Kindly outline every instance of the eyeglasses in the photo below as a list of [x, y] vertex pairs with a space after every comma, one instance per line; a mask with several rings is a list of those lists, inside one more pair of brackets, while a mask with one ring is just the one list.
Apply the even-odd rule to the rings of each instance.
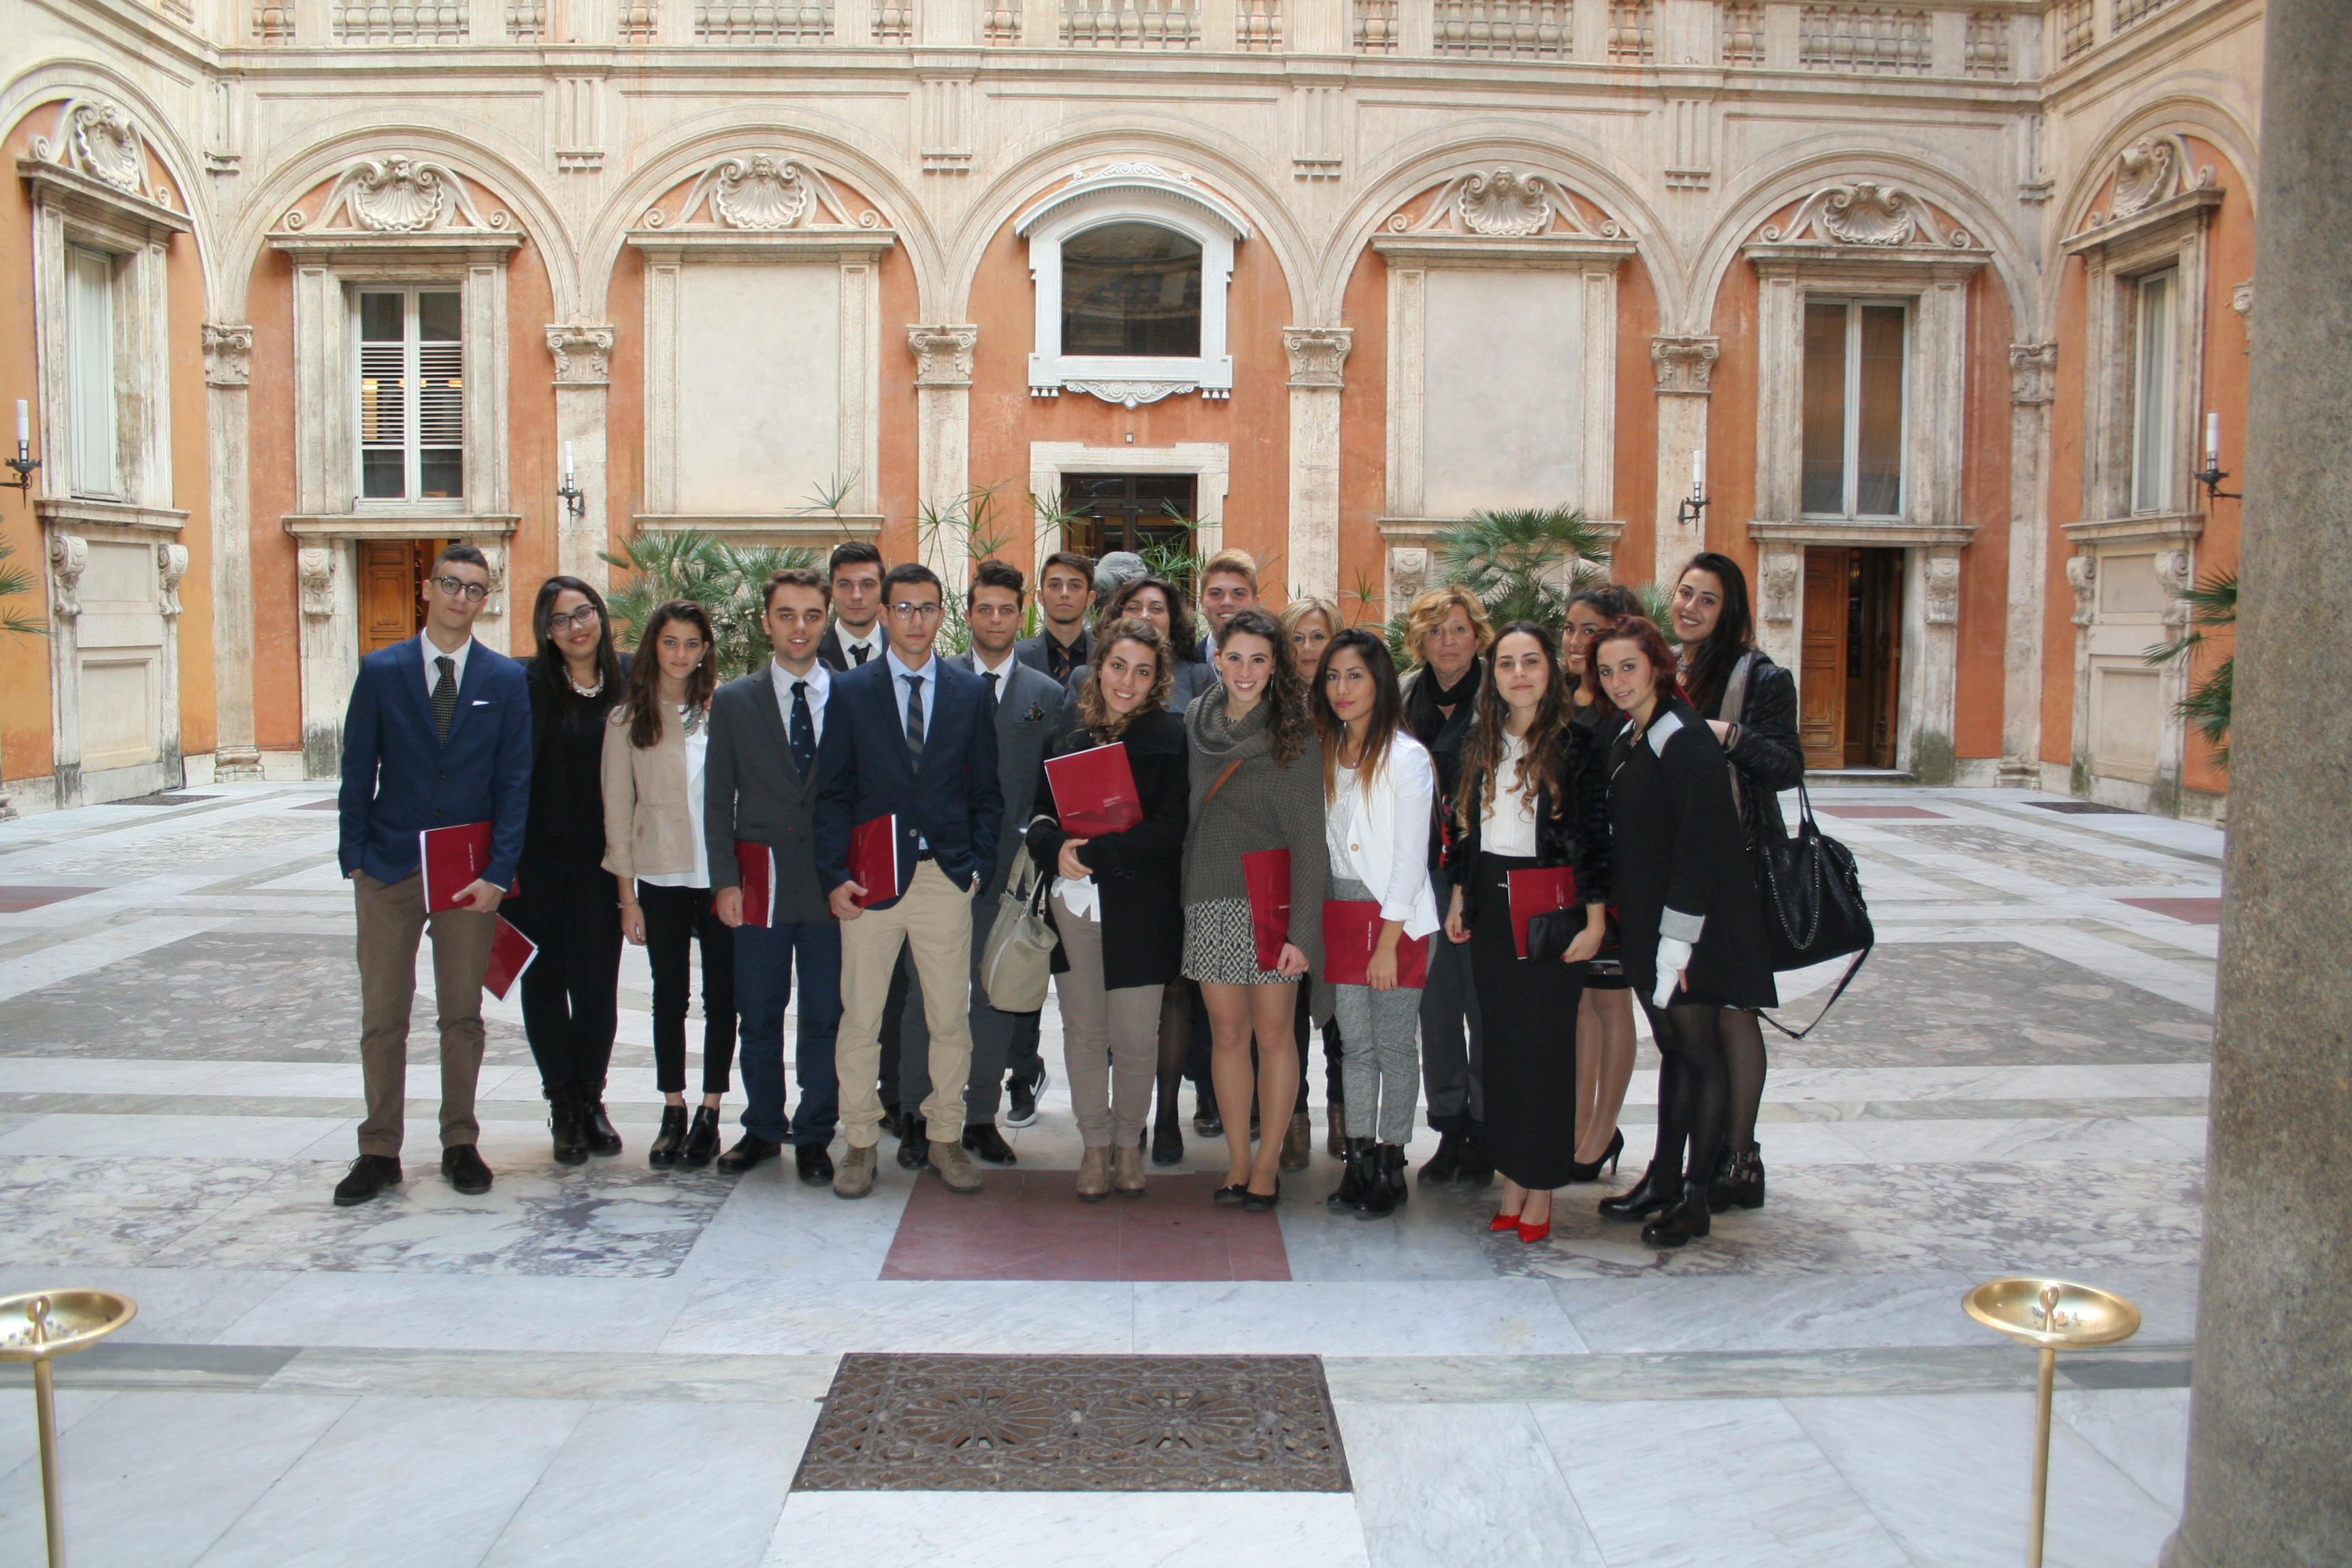
[[919, 602], [900, 601], [887, 606], [892, 613], [902, 617], [913, 619], [927, 619], [940, 616], [943, 612], [943, 605], [935, 602]]
[[488, 584], [468, 582], [450, 575], [441, 575], [430, 579], [446, 595], [455, 598], [461, 596], [470, 602], [478, 603], [486, 599], [488, 590]]
[[548, 624], [551, 634], [566, 626], [584, 628], [601, 625], [601, 614], [593, 605], [584, 605], [568, 615], [550, 613]]

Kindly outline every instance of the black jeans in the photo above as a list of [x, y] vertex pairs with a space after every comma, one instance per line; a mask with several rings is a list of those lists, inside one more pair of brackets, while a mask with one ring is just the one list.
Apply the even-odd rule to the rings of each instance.
[[539, 953], [520, 980], [526, 1037], [541, 1075], [543, 1093], [551, 1100], [561, 1097], [602, 1097], [617, 1026], [616, 991], [622, 943], [616, 879], [594, 864], [551, 858], [525, 858], [518, 870], [520, 896], [502, 903], [499, 912], [539, 946]]
[[665, 887], [638, 882], [637, 895], [645, 921], [647, 957], [652, 974], [654, 1047], [659, 1091], [682, 1094], [686, 1088], [686, 1020], [693, 985], [689, 962], [691, 946], [699, 942], [704, 1024], [702, 1092], [707, 1095], [724, 1094], [729, 1089], [737, 1034], [733, 931], [716, 917], [709, 889]]

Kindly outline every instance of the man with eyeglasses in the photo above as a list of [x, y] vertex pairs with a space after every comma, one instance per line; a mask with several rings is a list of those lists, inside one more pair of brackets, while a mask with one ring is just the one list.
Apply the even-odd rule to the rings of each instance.
[[[940, 661], [932, 650], [943, 616], [942, 584], [930, 568], [912, 563], [895, 567], [884, 579], [882, 598], [889, 644], [886, 655], [834, 679], [819, 749], [814, 833], [819, 876], [842, 930], [844, 1013], [836, 1047], [842, 1120], [847, 1150], [833, 1181], [837, 1196], [861, 1198], [873, 1188], [884, 1110], [877, 1090], [880, 1023], [891, 976], [902, 950], [911, 951], [930, 1026], [928, 1058], [931, 1091], [919, 1109], [929, 1131], [929, 1166], [952, 1193], [977, 1194], [981, 1178], [961, 1139], [971, 1045], [968, 1016], [972, 896], [993, 876], [1002, 816], [994, 708], [979, 674]], [[898, 886], [869, 889], [851, 879], [848, 859], [853, 828], [886, 816], [897, 819]]]
[[[367, 1114], [358, 1129], [359, 1154], [333, 1194], [339, 1207], [362, 1204], [400, 1182], [407, 1042], [418, 941], [431, 933], [440, 1037], [442, 1172], [462, 1194], [487, 1193], [493, 1175], [479, 1156], [474, 1095], [485, 1041], [479, 1000], [500, 900], [513, 886], [529, 813], [532, 723], [526, 677], [520, 664], [473, 640], [470, 631], [492, 585], [488, 560], [474, 545], [455, 542], [442, 550], [421, 592], [427, 616], [421, 636], [366, 656], [352, 694], [342, 733], [339, 863], [354, 888], [362, 1012], [361, 1046]], [[492, 828], [483, 876], [461, 890], [459, 906], [427, 914], [422, 883], [421, 833], [487, 821]]]

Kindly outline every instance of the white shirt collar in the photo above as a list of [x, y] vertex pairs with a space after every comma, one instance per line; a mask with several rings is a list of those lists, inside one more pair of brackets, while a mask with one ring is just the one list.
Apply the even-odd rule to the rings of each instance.
[[937, 658], [935, 650], [921, 667], [910, 666], [904, 662], [894, 647], [886, 651], [885, 657], [891, 668], [894, 677], [912, 676], [923, 678], [936, 685], [936, 670]]
[[437, 684], [439, 672], [435, 659], [445, 657], [453, 659], [453, 680], [461, 688], [473, 640], [470, 637], [453, 653], [445, 653], [430, 640], [429, 632], [420, 632], [417, 638], [424, 659], [424, 670], [428, 694]]
[[1015, 651], [1009, 648], [1002, 664], [992, 666], [986, 663], [976, 646], [971, 651], [972, 666], [975, 672], [983, 675], [993, 674], [999, 677], [995, 690], [996, 699], [1001, 704], [1010, 688], [1012, 672], [1018, 660]]
[[793, 681], [806, 681], [812, 703], [822, 701], [829, 692], [831, 670], [820, 661], [814, 661], [806, 675], [795, 675], [780, 661], [772, 656], [770, 668], [779, 694], [789, 697]]
[[839, 642], [845, 651], [860, 647], [879, 650], [884, 641], [877, 618], [864, 636], [850, 635], [844, 624], [836, 622], [835, 628]]

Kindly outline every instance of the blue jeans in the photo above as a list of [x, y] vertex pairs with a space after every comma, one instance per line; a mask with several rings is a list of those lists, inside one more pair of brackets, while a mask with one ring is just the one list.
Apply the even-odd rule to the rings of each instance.
[[[840, 927], [831, 921], [762, 928], [744, 924], [735, 930], [735, 996], [740, 1023], [739, 1067], [748, 1102], [740, 1121], [745, 1131], [773, 1142], [822, 1147], [831, 1142], [837, 1125], [839, 1091], [835, 1061], [835, 1041], [842, 1016]], [[795, 964], [802, 983], [795, 1064], [800, 1096], [797, 1114], [786, 1117], [783, 1063], [783, 1017], [791, 999]]]

